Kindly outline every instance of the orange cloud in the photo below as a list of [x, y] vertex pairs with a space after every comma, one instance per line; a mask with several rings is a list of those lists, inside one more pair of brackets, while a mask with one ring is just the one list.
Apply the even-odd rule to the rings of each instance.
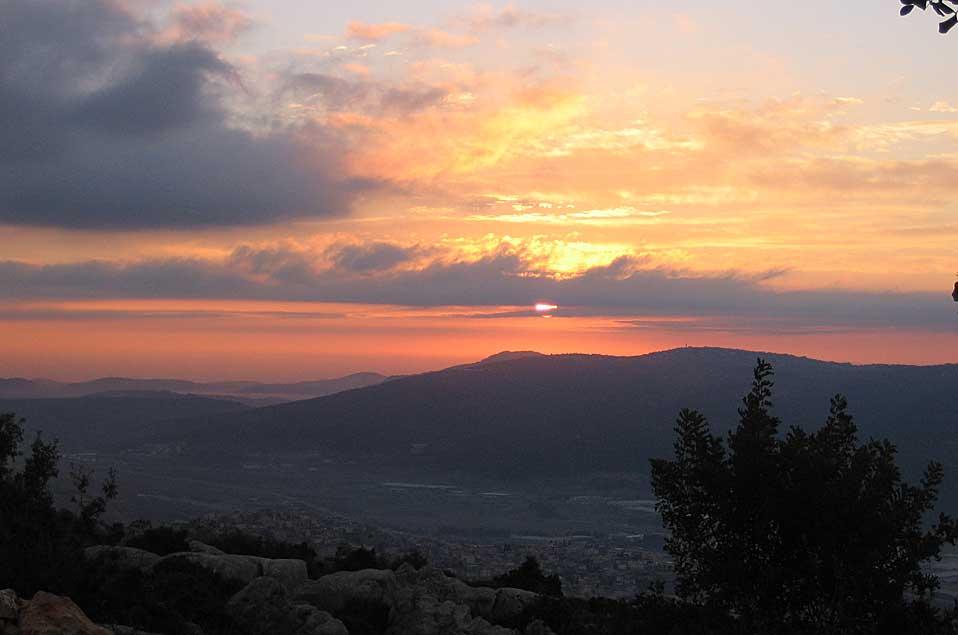
[[244, 12], [221, 4], [212, 0], [198, 4], [178, 4], [172, 9], [167, 26], [160, 32], [158, 39], [163, 43], [199, 40], [217, 45], [230, 44], [240, 35], [252, 27], [254, 20]]
[[355, 39], [371, 42], [377, 42], [388, 38], [393, 35], [406, 32], [413, 28], [411, 25], [396, 22], [376, 23], [368, 23], [357, 21], [352, 21], [347, 25], [346, 32], [346, 38]]

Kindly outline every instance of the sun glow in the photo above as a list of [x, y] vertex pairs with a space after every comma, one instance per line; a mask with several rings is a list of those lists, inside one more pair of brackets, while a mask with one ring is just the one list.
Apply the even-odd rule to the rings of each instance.
[[535, 311], [541, 313], [546, 313], [554, 311], [558, 309], [557, 305], [545, 303], [536, 303], [534, 307]]

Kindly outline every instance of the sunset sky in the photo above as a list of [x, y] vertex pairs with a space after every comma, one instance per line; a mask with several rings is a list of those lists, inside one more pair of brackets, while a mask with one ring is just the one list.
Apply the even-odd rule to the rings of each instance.
[[[894, 0], [769, 3], [735, 0], [466, 3], [432, 0], [250, 0], [240, 3], [127, 0], [0, 0], [0, 375], [78, 379], [107, 375], [284, 380], [326, 377], [355, 371], [412, 372], [473, 360], [505, 349], [630, 354], [686, 345], [730, 346], [857, 362], [958, 363], [958, 312], [949, 295], [958, 267], [958, 88], [951, 73], [958, 35], [940, 36], [933, 15], [900, 16]], [[559, 305], [548, 320], [532, 308], [537, 301]]]

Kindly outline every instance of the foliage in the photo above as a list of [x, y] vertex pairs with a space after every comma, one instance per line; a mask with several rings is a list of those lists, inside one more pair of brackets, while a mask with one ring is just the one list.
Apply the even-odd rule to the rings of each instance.
[[343, 544], [338, 547], [335, 555], [332, 559], [325, 562], [325, 573], [332, 573], [338, 571], [356, 571], [366, 569], [397, 569], [404, 564], [409, 564], [417, 569], [421, 568], [429, 562], [419, 551], [415, 550], [393, 557], [377, 554], [376, 548], [369, 549], [362, 547], [353, 547], [347, 544]]
[[752, 386], [739, 410], [740, 423], [729, 435], [727, 444], [710, 433], [707, 420], [698, 412], [683, 409], [678, 418], [673, 460], [652, 461], [652, 484], [658, 499], [657, 508], [671, 533], [666, 546], [674, 561], [681, 598], [739, 616], [740, 625], [755, 632], [881, 632], [880, 625], [923, 610], [906, 602], [906, 592], [924, 598], [937, 587], [937, 579], [921, 571], [921, 563], [937, 556], [942, 546], [958, 539], [958, 525], [943, 513], [930, 528], [923, 528], [924, 515], [934, 508], [943, 475], [942, 465], [931, 462], [918, 486], [905, 483], [896, 464], [896, 448], [887, 441], [857, 442], [857, 428], [841, 395], [832, 399], [829, 417], [820, 429], [812, 433], [793, 427], [782, 437], [779, 433], [780, 420], [772, 414], [773, 369], [767, 362], [757, 361]]
[[736, 622], [727, 614], [665, 596], [660, 588], [654, 588], [632, 599], [584, 598], [559, 598], [545, 596], [525, 610], [517, 626], [524, 627], [536, 620], [541, 620], [557, 635], [578, 635], [582, 633], [594, 633], [606, 635], [645, 635], [651, 633], [674, 635], [722, 635], [736, 633]]
[[[505, 587], [521, 589], [535, 592], [546, 596], [562, 598], [563, 596], [561, 580], [557, 574], [546, 575], [542, 569], [538, 559], [529, 554], [520, 566], [490, 579], [479, 579], [463, 580], [469, 585], [475, 587]], [[455, 574], [450, 571], [445, 571], [447, 575], [455, 578]]]
[[335, 617], [343, 621], [350, 635], [378, 635], [386, 632], [388, 627], [390, 610], [389, 606], [382, 601], [371, 599], [364, 600], [350, 599], [345, 604], [341, 610], [337, 611]]
[[539, 562], [535, 557], [529, 555], [520, 566], [493, 578], [491, 586], [496, 587], [506, 587], [522, 589], [554, 597], [562, 597], [562, 586], [558, 574], [546, 575], [543, 571]]
[[24, 456], [20, 449], [23, 439], [23, 421], [11, 413], [0, 415], [0, 587], [11, 587], [23, 596], [31, 596], [36, 590], [68, 591], [71, 582], [77, 579], [82, 568], [81, 549], [87, 545], [116, 541], [115, 531], [102, 526], [99, 520], [108, 502], [117, 496], [116, 476], [112, 469], [103, 484], [100, 496], [89, 493], [93, 474], [88, 470], [74, 466], [70, 473], [75, 489], [71, 502], [75, 505], [75, 511], [56, 509], [50, 487], [51, 481], [58, 476], [60, 454], [56, 441], [46, 441], [38, 434], [30, 446], [29, 454]]
[[958, 1], [954, 0], [900, 0], [902, 5], [899, 13], [903, 16], [910, 14], [916, 7], [924, 11], [929, 7], [943, 19], [939, 24], [939, 32], [946, 35], [958, 22], [958, 13], [956, 13], [956, 7], [958, 7]]
[[242, 585], [224, 580], [201, 566], [183, 559], [165, 560], [149, 572], [115, 567], [106, 559], [88, 565], [82, 583], [74, 590], [73, 598], [96, 622], [126, 624], [153, 632], [169, 633], [173, 635], [193, 633], [192, 624], [197, 624], [209, 635], [237, 632], [224, 608], [230, 597], [238, 591]]
[[182, 552], [189, 551], [189, 545], [187, 541], [188, 535], [187, 531], [168, 526], [152, 527], [149, 522], [135, 522], [130, 524], [124, 544], [128, 546], [151, 552], [161, 556]]

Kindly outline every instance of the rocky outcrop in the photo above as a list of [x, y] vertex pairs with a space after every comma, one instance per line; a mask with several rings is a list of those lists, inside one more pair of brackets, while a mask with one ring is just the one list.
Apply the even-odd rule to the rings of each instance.
[[539, 594], [526, 590], [511, 588], [501, 588], [496, 591], [494, 604], [488, 617], [495, 622], [510, 622], [520, 617], [525, 609], [540, 598]]
[[[309, 580], [306, 562], [294, 559], [274, 559], [228, 554], [198, 541], [189, 541], [190, 551], [162, 556], [127, 547], [91, 547], [84, 552], [87, 558], [122, 568], [151, 572], [167, 563], [186, 562], [199, 566], [226, 580], [244, 587], [228, 602], [227, 611], [239, 628], [250, 635], [285, 633], [296, 635], [348, 635], [346, 627], [335, 615], [345, 616], [374, 613], [381, 616], [381, 624], [389, 635], [517, 635], [515, 631], [500, 625], [516, 625], [528, 607], [541, 598], [538, 594], [520, 589], [473, 587], [432, 567], [415, 568], [406, 563], [396, 571], [373, 569], [332, 573], [315, 580]], [[532, 623], [526, 630], [527, 635], [552, 635], [545, 623]], [[0, 594], [0, 619], [6, 609]]]
[[159, 559], [154, 568], [162, 566], [166, 563], [184, 561], [197, 565], [211, 572], [224, 580], [242, 585], [245, 585], [261, 575], [262, 567], [256, 560], [245, 556], [231, 555], [214, 555], [205, 553], [189, 552], [182, 552], [167, 555]]
[[122, 625], [102, 625], [109, 630], [112, 631], [113, 635], [159, 635], [161, 634], [142, 631], [131, 627]]
[[348, 631], [343, 623], [326, 612], [308, 604], [294, 604], [290, 602], [285, 588], [278, 580], [268, 577], [261, 577], [254, 580], [231, 598], [226, 607], [227, 613], [238, 627], [249, 635], [272, 635], [278, 633], [293, 635], [348, 635]]
[[368, 569], [352, 572], [339, 572], [327, 575], [315, 580], [311, 580], [300, 586], [293, 598], [297, 601], [307, 603], [318, 608], [335, 613], [341, 611], [350, 603], [375, 604], [382, 604], [392, 609], [396, 604], [397, 580], [393, 571], [389, 570]]
[[73, 601], [67, 598], [40, 591], [20, 607], [18, 619], [18, 630], [11, 631], [20, 635], [112, 635], [112, 631], [93, 623]]
[[70, 598], [59, 596], [41, 591], [35, 594], [32, 600], [21, 600], [13, 590], [8, 589], [0, 591], [0, 635], [158, 635], [151, 633], [146, 633], [129, 627], [117, 625], [95, 625], [86, 615]]
[[455, 578], [447, 576], [440, 570], [427, 566], [418, 570], [407, 564], [399, 568], [396, 573], [399, 589], [397, 597], [399, 607], [409, 598], [421, 595], [429, 595], [441, 601], [449, 601], [467, 606], [472, 614], [487, 619], [492, 615], [496, 596], [496, 590], [488, 587], [473, 587]]
[[20, 632], [18, 627], [20, 608], [20, 601], [15, 592], [10, 589], [0, 591], [0, 635], [16, 635]]
[[544, 622], [538, 619], [529, 623], [524, 630], [524, 635], [555, 635], [554, 631]]
[[16, 622], [18, 618], [20, 608], [19, 605], [19, 599], [16, 594], [12, 589], [0, 590], [0, 622]]
[[[539, 594], [519, 589], [472, 587], [429, 566], [418, 570], [407, 564], [394, 572], [387, 570], [368, 570], [334, 573], [303, 584], [295, 594], [296, 599], [335, 614], [350, 606], [384, 605], [389, 610], [389, 634], [434, 635], [508, 635], [516, 632], [493, 623], [516, 623], [528, 606], [539, 599]], [[547, 635], [547, 631], [537, 631], [537, 635]]]
[[160, 560], [160, 556], [151, 552], [131, 547], [101, 545], [89, 547], [84, 550], [84, 557], [89, 561], [98, 561], [121, 570], [135, 570], [145, 572], [149, 570]]
[[250, 557], [254, 562], [258, 563], [261, 569], [261, 575], [267, 577], [275, 579], [283, 585], [287, 592], [292, 593], [308, 581], [308, 571], [305, 561], [297, 559], [274, 559]]
[[225, 555], [225, 552], [213, 546], [191, 538], [187, 543], [190, 552], [203, 553], [213, 555]]
[[132, 547], [103, 545], [90, 547], [84, 550], [84, 557], [90, 561], [96, 561], [119, 570], [134, 570], [147, 573], [163, 563], [180, 560], [201, 566], [228, 581], [246, 585], [254, 579], [263, 576], [274, 578], [280, 582], [288, 592], [292, 592], [308, 580], [308, 573], [305, 561], [296, 559], [271, 559], [252, 556], [227, 554], [214, 547], [192, 539], [189, 543], [191, 551], [174, 553], [162, 557], [156, 554]]
[[387, 635], [515, 635], [514, 630], [492, 625], [482, 617], [474, 617], [469, 607], [464, 604], [458, 604], [450, 600], [443, 601], [429, 594], [416, 594], [392, 613]]

